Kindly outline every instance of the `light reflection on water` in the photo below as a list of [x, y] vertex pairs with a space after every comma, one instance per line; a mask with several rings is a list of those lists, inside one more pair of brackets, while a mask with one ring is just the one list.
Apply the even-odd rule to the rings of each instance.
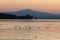
[[[49, 20], [49, 19], [44, 19], [44, 20], [43, 19], [40, 19], [40, 20], [38, 19], [38, 20], [33, 19], [33, 20], [19, 20], [19, 19], [18, 20], [15, 19], [16, 20], [12, 19], [12, 20], [0, 20], [0, 29], [3, 29], [6, 28], [7, 30], [2, 30], [2, 31], [0, 30], [0, 38], [3, 38], [1, 40], [59, 40], [60, 39], [60, 20], [56, 20], [54, 19], [53, 21], [52, 19]], [[26, 25], [28, 27], [29, 24], [32, 27], [30, 30], [28, 28], [25, 28]], [[19, 27], [21, 27], [21, 30], [19, 28], [15, 29], [15, 26], [19, 25]], [[47, 26], [49, 27], [49, 29], [47, 29]], [[9, 31], [8, 29], [10, 29]], [[6, 39], [4, 39], [5, 37]], [[7, 29], [7, 28], [9, 28]], [[23, 31], [21, 32], [21, 31]], [[11, 38], [13, 38], [11, 39]], [[40, 27], [40, 28], [39, 27]], [[10, 28], [11, 28], [11, 29]], [[14, 30], [13, 29], [14, 29]], [[36, 36], [35, 36], [36, 35]], [[17, 39], [16, 38], [17, 38]], [[20, 38], [20, 39], [19, 39]]]

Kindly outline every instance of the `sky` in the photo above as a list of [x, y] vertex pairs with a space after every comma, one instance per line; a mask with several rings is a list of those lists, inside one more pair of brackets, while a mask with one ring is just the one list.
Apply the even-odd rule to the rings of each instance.
[[43, 12], [53, 13], [58, 14], [60, 14], [60, 0], [0, 0], [0, 12], [12, 12], [25, 9], [31, 9]]

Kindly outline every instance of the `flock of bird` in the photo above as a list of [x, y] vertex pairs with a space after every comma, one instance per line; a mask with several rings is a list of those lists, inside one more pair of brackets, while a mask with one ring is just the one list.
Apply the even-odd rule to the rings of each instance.
[[[21, 26], [17, 25], [16, 27], [15, 25], [15, 29], [21, 29]], [[32, 29], [32, 26], [28, 25], [26, 26], [25, 27], [25, 28]], [[50, 23], [49, 26], [46, 26], [47, 29], [49, 29]], [[38, 26], [38, 28], [41, 28], [41, 26]]]
[[[14, 29], [22, 29], [24, 27], [26, 29], [33, 29], [33, 26], [29, 25], [23, 26], [23, 27], [20, 25], [14, 25], [14, 27], [13, 25]], [[54, 25], [52, 24], [45, 24], [44, 27], [45, 25], [47, 29], [49, 29], [51, 25], [52, 26]], [[40, 29], [43, 25], [41, 26], [36, 25], [38, 26], [36, 27]], [[12, 27], [13, 26], [11, 25], [7, 27], [11, 27], [10, 26]], [[0, 23], [0, 27], [3, 27], [1, 25]], [[7, 25], [7, 24], [6, 23], [6, 25]], [[34, 26], [35, 26], [35, 25], [34, 24]]]

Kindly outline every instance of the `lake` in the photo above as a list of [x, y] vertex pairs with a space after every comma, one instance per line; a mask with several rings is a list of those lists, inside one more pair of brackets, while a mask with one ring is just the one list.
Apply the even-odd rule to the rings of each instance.
[[23, 20], [25, 19], [22, 20], [18, 19], [7, 19], [9, 20], [4, 19], [0, 19], [0, 40], [60, 40], [60, 19], [35, 19], [37, 20], [34, 19], [30, 20], [32, 19], [26, 20], [28, 19]]

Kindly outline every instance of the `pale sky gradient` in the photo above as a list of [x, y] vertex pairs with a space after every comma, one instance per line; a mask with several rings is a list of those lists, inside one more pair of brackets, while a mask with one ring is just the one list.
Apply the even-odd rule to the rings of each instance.
[[21, 10], [27, 8], [40, 11], [52, 13], [58, 13], [59, 15], [60, 11], [60, 0], [0, 0], [0, 12], [13, 11]]

